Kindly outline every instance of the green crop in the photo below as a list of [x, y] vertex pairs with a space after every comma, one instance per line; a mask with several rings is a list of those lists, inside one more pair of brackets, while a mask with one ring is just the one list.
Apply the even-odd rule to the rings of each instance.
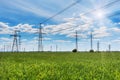
[[0, 80], [120, 80], [120, 53], [118, 52], [104, 53], [106, 52], [100, 53], [79, 53], [61, 52], [49, 52], [51, 53], [47, 52], [38, 53], [36, 52], [26, 53], [22, 52], [24, 53], [0, 53]]

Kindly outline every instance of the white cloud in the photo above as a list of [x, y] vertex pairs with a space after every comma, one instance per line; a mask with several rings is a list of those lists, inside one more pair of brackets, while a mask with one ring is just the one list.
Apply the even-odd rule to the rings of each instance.
[[116, 39], [111, 42], [117, 43], [120, 43], [120, 39]]
[[[47, 10], [43, 9], [41, 6], [33, 4], [31, 1], [19, 0], [20, 1], [13, 0], [11, 1], [6, 1], [4, 2], [5, 4], [10, 6], [10, 8], [9, 12], [10, 10], [13, 11], [13, 9], [17, 8], [17, 10], [21, 10], [33, 13], [34, 14], [40, 16], [49, 17], [51, 13], [52, 16], [52, 13]], [[12, 8], [12, 9], [11, 10], [11, 8]], [[14, 12], [15, 12], [15, 11], [14, 10]]]
[[12, 33], [10, 29], [10, 26], [8, 26], [8, 23], [6, 23], [0, 22], [0, 34], [8, 34]]
[[35, 25], [25, 24], [18, 24], [17, 26], [13, 27], [13, 30], [18, 30], [22, 32], [31, 33], [37, 33], [38, 29], [32, 27]]
[[15, 30], [19, 30], [20, 32], [33, 33], [37, 33], [38, 31], [38, 29], [37, 28], [33, 28], [34, 25], [26, 24], [19, 24], [16, 26], [10, 26], [6, 23], [0, 22], [0, 34], [13, 34]]
[[117, 23], [113, 23], [116, 25], [120, 25], [120, 22], [115, 22]]
[[[65, 22], [57, 25], [48, 25], [44, 27], [44, 31], [47, 33], [54, 34], [67, 35], [68, 37], [72, 37], [71, 34], [72, 36], [75, 32], [77, 29], [77, 31], [82, 33], [83, 32], [90, 30], [92, 28], [91, 24], [92, 26], [93, 22], [92, 19], [89, 18], [85, 16], [81, 15], [78, 17], [67, 18], [63, 19], [65, 20]], [[85, 37], [85, 35], [83, 36], [83, 34], [79, 34], [82, 36]]]
[[[87, 38], [87, 35], [82, 33], [79, 33], [77, 34], [78, 38]], [[66, 36], [69, 37], [75, 38], [76, 37], [76, 33], [74, 32], [75, 33], [71, 33]]]
[[93, 34], [95, 38], [100, 38], [110, 36], [110, 32], [109, 34], [107, 27], [103, 26], [104, 27], [96, 28], [94, 29]]
[[0, 22], [0, 28], [4, 28], [5, 29], [9, 27], [8, 24], [9, 23], [6, 23]]
[[[45, 37], [44, 36], [42, 40], [48, 41], [52, 39], [51, 38]], [[35, 37], [32, 39], [38, 41], [39, 38], [37, 37]]]
[[10, 38], [2, 37], [1, 36], [0, 40], [4, 41], [8, 41], [8, 42], [12, 40]]
[[120, 28], [115, 27], [110, 29], [113, 31], [116, 32], [120, 32]]
[[44, 37], [43, 40], [53, 40], [50, 38]]
[[[107, 26], [110, 26], [108, 25], [106, 26], [106, 24], [103, 23], [102, 25], [101, 22], [97, 21], [94, 21], [90, 18], [86, 16], [81, 14], [79, 17], [65, 18], [65, 20], [64, 18], [65, 22], [57, 25], [49, 25], [45, 26], [44, 31], [46, 31], [46, 33], [54, 34], [65, 35], [68, 37], [73, 37], [75, 36], [75, 32], [77, 29], [78, 33], [78, 36], [83, 38], [87, 38], [88, 35], [91, 35], [89, 34], [88, 34], [92, 29], [93, 31], [94, 37], [97, 38], [101, 38], [109, 36], [111, 36], [111, 33], [109, 32], [110, 30]], [[112, 23], [110, 21], [107, 21], [107, 25], [108, 23], [109, 22], [111, 26]], [[107, 20], [106, 18], [105, 20]]]
[[77, 20], [79, 20], [79, 18], [64, 18], [63, 20], [67, 22], [73, 22]]
[[33, 40], [28, 40], [24, 42], [23, 41], [21, 47], [21, 51], [25, 51], [23, 50], [28, 51], [32, 51], [34, 50], [32, 49], [37, 50], [38, 44], [37, 46], [37, 41]]
[[55, 40], [55, 42], [66, 43], [71, 43], [71, 41], [65, 40]]

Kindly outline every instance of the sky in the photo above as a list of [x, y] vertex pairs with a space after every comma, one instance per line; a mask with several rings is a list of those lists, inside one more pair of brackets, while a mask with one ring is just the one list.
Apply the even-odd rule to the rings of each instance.
[[[75, 47], [75, 34], [77, 30], [78, 40], [78, 50], [81, 51], [89, 51], [90, 49], [90, 35], [92, 31], [93, 37], [93, 49], [97, 51], [97, 43], [99, 40], [100, 44], [100, 51], [104, 51], [108, 50], [108, 46], [110, 43], [111, 47], [111, 50], [116, 51], [120, 51], [120, 35], [119, 37], [120, 31], [120, 0], [0, 0], [0, 51], [11, 51], [11, 49], [13, 42], [14, 37], [10, 35], [13, 35], [15, 30], [18, 30], [21, 37], [21, 45], [19, 49], [21, 51], [37, 51], [38, 49], [38, 35], [40, 23], [41, 23], [43, 35], [43, 47], [44, 51], [56, 51], [56, 47], [57, 47], [57, 51], [72, 51]], [[58, 15], [55, 15], [61, 11], [64, 11]], [[74, 5], [70, 6], [72, 3], [76, 3]]]

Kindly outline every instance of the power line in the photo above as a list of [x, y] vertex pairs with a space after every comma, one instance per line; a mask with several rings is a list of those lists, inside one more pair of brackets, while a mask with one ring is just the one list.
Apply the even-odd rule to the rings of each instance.
[[77, 0], [77, 1], [71, 4], [65, 8], [54, 15], [52, 16], [40, 23], [39, 33], [38, 46], [38, 51], [43, 51], [43, 47], [42, 42], [43, 38], [42, 40], [43, 37], [42, 36], [43, 32], [42, 34], [42, 29], [41, 24], [42, 24], [48, 21], [53, 18], [62, 13], [73, 6], [77, 4], [80, 0]]
[[[98, 9], [104, 8], [111, 7], [109, 6], [115, 3], [120, 1], [120, 0], [116, 0], [114, 1], [109, 3], [99, 8]], [[62, 29], [60, 30], [52, 31], [51, 33], [59, 32], [62, 31], [70, 29], [74, 28], [73, 27], [69, 27], [69, 28]], [[88, 12], [84, 13], [84, 15], [88, 14], [97, 10], [97, 9], [92, 9], [94, 10], [92, 10]], [[58, 15], [60, 14], [57, 14], [47, 19], [46, 21]], [[64, 8], [64, 10], [65, 10], [65, 9]]]
[[[43, 33], [42, 33], [42, 27], [41, 27], [41, 24], [42, 24], [57, 16], [58, 15], [70, 8], [79, 2], [78, 0], [76, 2], [73, 3], [64, 9], [58, 12], [59, 12], [54, 15], [43, 21], [43, 22], [40, 23], [40, 28], [39, 29], [38, 51], [40, 51], [40, 50], [43, 51], [42, 39], [43, 38], [42, 35]], [[98, 9], [107, 8], [107, 7], [110, 7], [110, 5], [111, 5], [119, 1], [119, 0], [114, 1], [109, 3], [97, 9], [94, 9], [83, 14], [84, 15], [91, 13], [91, 12], [93, 12], [99, 9]], [[50, 33], [59, 32], [59, 31], [63, 31], [63, 30], [71, 29], [73, 27], [62, 29], [61, 30], [54, 31]], [[92, 42], [91, 42], [91, 49], [92, 49]], [[92, 40], [91, 41], [92, 41]], [[76, 48], [77, 48], [77, 47]]]
[[40, 23], [42, 24], [48, 21], [53, 18], [62, 13], [68, 9], [75, 5], [79, 2], [81, 1], [79, 0], [77, 0], [77, 1], [71, 4], [65, 8], [54, 15], [50, 17], [42, 22]]
[[85, 13], [82, 14], [85, 15], [86, 15], [92, 12], [94, 12], [100, 9], [107, 8], [111, 6], [111, 5], [116, 3], [120, 1], [120, 0], [116, 0], [114, 1], [109, 3], [96, 9], [91, 10]]
[[52, 33], [58, 32], [70, 29], [74, 28], [72, 27], [68, 27], [70, 28], [67, 28], [55, 31], [51, 32]]
[[[115, 3], [120, 1], [120, 0], [116, 0], [114, 1], [109, 3], [97, 9], [94, 9], [90, 11], [83, 13], [83, 15], [86, 15], [92, 13], [90, 12], [95, 12], [95, 11], [103, 8], [107, 8], [111, 6], [109, 5], [115, 4]], [[74, 28], [72, 27], [63, 29], [59, 30], [53, 31], [51, 33], [57, 32], [69, 29], [70, 29]], [[114, 16], [115, 15], [112, 15], [108, 17]]]
[[114, 4], [120, 1], [120, 0], [116, 0], [112, 2], [107, 4], [108, 5], [106, 5], [101, 8], [105, 8], [109, 7]]

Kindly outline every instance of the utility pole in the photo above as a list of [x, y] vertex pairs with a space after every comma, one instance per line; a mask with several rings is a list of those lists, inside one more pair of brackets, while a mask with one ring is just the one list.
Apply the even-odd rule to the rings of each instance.
[[50, 51], [52, 52], [52, 44], [50, 47]]
[[26, 52], [26, 49], [24, 47], [24, 52]]
[[12, 52], [16, 51], [14, 52], [16, 52], [20, 51], [17, 49], [19, 48], [18, 45], [18, 38], [21, 36], [17, 33], [20, 31], [15, 30], [14, 34], [10, 36], [13, 36], [14, 38], [12, 48]]
[[99, 53], [99, 44], [100, 44], [98, 40], [97, 45], [97, 50]]
[[58, 45], [56, 45], [56, 53], [58, 49]]
[[93, 50], [93, 36], [91, 31], [91, 40], [90, 38], [91, 44], [90, 43], [91, 46], [91, 50]]
[[40, 22], [39, 32], [37, 33], [39, 33], [38, 46], [38, 52], [43, 51], [43, 47], [42, 42], [43, 38], [42, 40], [42, 27]]
[[93, 47], [93, 35], [91, 31], [90, 40], [90, 48], [91, 46], [90, 52], [94, 52]]
[[4, 47], [4, 52], [6, 52], [6, 46], [4, 44], [3, 49]]
[[75, 42], [76, 48], [77, 51], [78, 49], [78, 38], [77, 29], [76, 32], [76, 36], [75, 34], [76, 40], [76, 44]]
[[111, 50], [111, 45], [110, 44], [108, 45], [109, 51], [110, 53]]
[[34, 49], [33, 47], [33, 51], [34, 53]]
[[10, 51], [7, 49], [9, 49], [9, 45], [6, 45], [6, 52]]
[[21, 36], [19, 34], [19, 51], [21, 51]]

